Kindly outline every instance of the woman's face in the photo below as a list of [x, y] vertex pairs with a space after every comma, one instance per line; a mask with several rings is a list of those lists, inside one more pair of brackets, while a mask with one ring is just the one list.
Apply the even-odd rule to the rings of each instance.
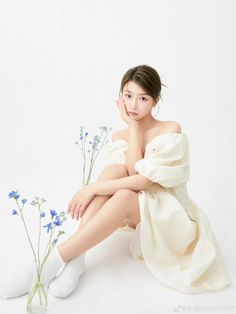
[[152, 106], [156, 103], [153, 98], [149, 95], [147, 95], [145, 91], [138, 85], [133, 81], [129, 81], [124, 85], [123, 90], [122, 98], [123, 98], [126, 108], [127, 112], [133, 112], [137, 114], [136, 115], [132, 115], [130, 114], [128, 115], [136, 120], [138, 120], [142, 118], [151, 114]]

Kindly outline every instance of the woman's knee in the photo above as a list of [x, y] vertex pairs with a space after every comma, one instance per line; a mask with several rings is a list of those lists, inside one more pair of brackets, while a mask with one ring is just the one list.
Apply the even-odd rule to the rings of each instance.
[[126, 165], [120, 164], [108, 164], [108, 166], [107, 164], [100, 175], [99, 174], [98, 180], [105, 180], [119, 178], [123, 177], [128, 176], [128, 173]]
[[123, 210], [126, 210], [126, 218], [131, 224], [136, 226], [140, 221], [140, 217], [139, 202], [138, 193], [134, 191], [127, 189], [119, 189], [114, 195], [115, 199], [123, 205], [121, 206], [124, 206]]
[[123, 188], [125, 189], [120, 189], [116, 192], [113, 194], [117, 196], [116, 197], [120, 198], [118, 199], [129, 200], [131, 196], [132, 197], [138, 196], [137, 195], [137, 193], [136, 192], [129, 189], [127, 189]]

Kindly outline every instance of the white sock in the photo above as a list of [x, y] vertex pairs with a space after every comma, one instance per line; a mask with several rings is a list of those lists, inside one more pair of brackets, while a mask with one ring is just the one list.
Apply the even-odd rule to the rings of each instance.
[[41, 278], [42, 282], [48, 285], [56, 276], [59, 271], [60, 271], [62, 267], [64, 267], [66, 263], [64, 261], [58, 251], [57, 247], [55, 247], [51, 253], [42, 270], [41, 274]]
[[15, 267], [11, 269], [7, 270], [7, 272], [6, 277], [2, 278], [1, 277], [0, 288], [0, 297], [4, 299], [12, 298], [27, 294], [31, 286], [33, 275], [34, 277], [34, 271], [35, 267], [33, 261], [31, 261], [31, 263], [25, 267], [18, 267], [18, 269]]
[[72, 259], [67, 263], [66, 264], [63, 270], [58, 275], [51, 283], [49, 287], [50, 293], [56, 297], [60, 298], [64, 298], [71, 294], [76, 288], [78, 284], [80, 276], [84, 273], [86, 268], [85, 263], [85, 256], [86, 252], [85, 252], [80, 255]]
[[[1, 281], [0, 286], [0, 297], [5, 299], [17, 297], [25, 294], [29, 292], [32, 286], [35, 275], [35, 265], [36, 264], [32, 263], [22, 271], [17, 271], [9, 278], [4, 282]], [[64, 260], [63, 260], [58, 251], [56, 246], [51, 253], [47, 261], [44, 266], [41, 274], [42, 276], [42, 281], [48, 285], [51, 280], [52, 280], [65, 264]]]

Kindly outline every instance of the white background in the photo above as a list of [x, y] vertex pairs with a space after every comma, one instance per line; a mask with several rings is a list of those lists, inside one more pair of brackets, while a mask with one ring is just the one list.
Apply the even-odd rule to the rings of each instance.
[[[163, 82], [168, 88], [163, 87], [158, 119], [179, 121], [190, 142], [191, 173], [188, 188], [190, 197], [197, 202], [207, 215], [223, 254], [227, 271], [232, 282], [232, 287], [218, 293], [188, 296], [161, 286], [144, 267], [136, 264], [131, 258], [128, 251], [129, 233], [115, 233], [88, 252], [88, 271], [76, 293], [66, 300], [50, 299], [50, 313], [78, 312], [89, 313], [143, 313], [174, 312], [175, 306], [235, 306], [233, 295], [235, 277], [235, 194], [235, 112], [236, 55], [235, 34], [235, 0], [189, 1], [185, 0], [169, 1], [110, 1], [106, 0], [94, 1], [1, 1], [0, 8], [0, 235], [1, 272], [10, 275], [7, 266], [11, 263], [17, 267], [17, 263], [26, 261], [28, 249], [23, 226], [11, 212], [14, 207], [13, 201], [8, 199], [8, 192], [17, 188], [22, 196], [30, 199], [36, 194], [48, 200], [44, 208], [66, 209], [68, 202], [82, 183], [82, 156], [75, 142], [79, 135], [79, 126], [83, 124], [88, 132], [97, 134], [100, 126], [105, 125], [117, 130], [127, 126], [121, 118], [114, 102], [117, 98], [122, 77], [128, 69], [140, 64], [147, 64], [157, 69]], [[0, 313], [24, 312], [26, 296], [12, 300], [0, 300]], [[107, 156], [101, 154], [93, 173], [94, 180], [105, 165]], [[26, 211], [33, 230], [36, 221], [33, 216], [33, 208], [28, 207]], [[78, 224], [69, 218], [66, 228], [70, 233]], [[113, 270], [114, 263], [119, 270], [124, 259], [122, 274]]]

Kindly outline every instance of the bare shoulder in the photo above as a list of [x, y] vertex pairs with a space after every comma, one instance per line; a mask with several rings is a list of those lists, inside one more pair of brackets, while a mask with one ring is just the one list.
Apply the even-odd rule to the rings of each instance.
[[167, 122], [168, 130], [172, 132], [178, 133], [182, 133], [182, 129], [180, 124], [176, 121], [165, 121]]
[[125, 134], [127, 130], [128, 129], [123, 129], [121, 130], [115, 131], [112, 135], [112, 140], [113, 142], [119, 139], [123, 139], [125, 138]]

